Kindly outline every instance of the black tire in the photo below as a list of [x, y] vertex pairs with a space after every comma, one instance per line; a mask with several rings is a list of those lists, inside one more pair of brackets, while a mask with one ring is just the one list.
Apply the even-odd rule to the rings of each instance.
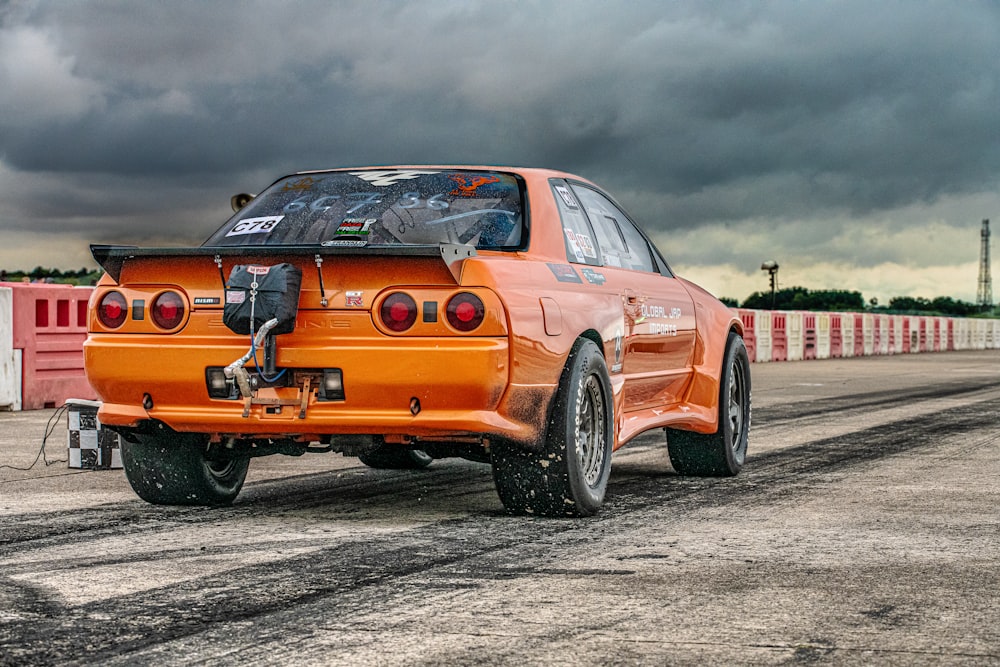
[[240, 491], [245, 480], [249, 463], [249, 455], [233, 453], [224, 457], [209, 457], [207, 450], [208, 438], [203, 435], [167, 431], [163, 433], [134, 435], [135, 443], [121, 439], [121, 457], [126, 476], [135, 493], [146, 502], [165, 505], [200, 505], [215, 506], [231, 504]]
[[546, 439], [540, 451], [531, 451], [517, 444], [500, 440], [490, 443], [494, 481], [501, 500], [508, 513], [550, 516], [591, 516], [599, 510], [603, 502], [610, 474], [614, 427], [611, 385], [604, 357], [592, 341], [581, 339], [575, 343], [565, 366], [551, 411]]
[[667, 429], [667, 445], [672, 466], [678, 474], [690, 476], [715, 477], [733, 476], [739, 473], [744, 464], [748, 446], [748, 438], [751, 419], [751, 383], [749, 358], [742, 338], [732, 331], [728, 337], [720, 381], [719, 418], [719, 428], [714, 434], [703, 434], [677, 430]]
[[366, 465], [373, 468], [381, 469], [414, 470], [426, 468], [434, 460], [431, 456], [422, 450], [405, 448], [399, 445], [389, 445], [382, 443], [375, 449], [359, 454], [358, 458]]

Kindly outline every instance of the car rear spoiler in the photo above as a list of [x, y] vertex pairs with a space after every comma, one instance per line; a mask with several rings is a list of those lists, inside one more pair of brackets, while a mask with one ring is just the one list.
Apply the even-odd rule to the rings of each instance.
[[90, 244], [91, 254], [106, 273], [117, 283], [124, 265], [128, 260], [144, 257], [207, 257], [212, 258], [231, 257], [346, 256], [393, 256], [440, 257], [447, 265], [457, 283], [461, 283], [462, 264], [464, 260], [477, 255], [476, 247], [467, 245], [442, 243], [438, 245], [414, 245], [380, 246], [351, 248], [308, 245], [288, 246], [241, 246], [150, 248], [131, 246]]

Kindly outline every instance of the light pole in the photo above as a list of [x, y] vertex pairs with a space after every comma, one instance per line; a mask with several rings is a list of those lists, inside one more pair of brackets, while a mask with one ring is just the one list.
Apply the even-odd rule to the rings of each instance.
[[772, 310], [775, 306], [775, 297], [777, 282], [777, 273], [780, 265], [774, 260], [769, 260], [762, 263], [761, 268], [762, 271], [767, 271], [769, 275], [772, 300]]

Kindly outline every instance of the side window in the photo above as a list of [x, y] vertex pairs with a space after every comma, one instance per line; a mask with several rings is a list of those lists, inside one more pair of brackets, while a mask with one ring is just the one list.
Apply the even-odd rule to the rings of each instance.
[[563, 236], [568, 260], [573, 263], [585, 264], [597, 266], [601, 264], [592, 229], [581, 204], [569, 187], [564, 181], [551, 180], [553, 195], [558, 207], [564, 232]]
[[573, 190], [584, 209], [593, 227], [599, 248], [606, 266], [614, 266], [632, 270], [651, 272], [659, 272], [654, 262], [648, 243], [623, 212], [603, 195], [589, 188], [574, 184]]

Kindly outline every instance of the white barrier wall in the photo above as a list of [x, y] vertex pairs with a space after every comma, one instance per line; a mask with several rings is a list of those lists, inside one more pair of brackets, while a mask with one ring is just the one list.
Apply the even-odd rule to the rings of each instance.
[[905, 320], [908, 325], [909, 349], [909, 353], [916, 353], [920, 351], [920, 318], [915, 316], [906, 316]]
[[854, 313], [840, 313], [841, 328], [842, 334], [842, 351], [841, 353], [843, 357], [854, 357], [855, 335], [855, 330]]
[[901, 354], [904, 350], [904, 337], [903, 316], [893, 315], [890, 317], [892, 332], [892, 342], [891, 353], [896, 354]]
[[787, 360], [792, 361], [803, 360], [804, 356], [805, 342], [805, 333], [802, 312], [786, 312]]
[[831, 338], [830, 333], [831, 329], [830, 320], [830, 313], [816, 313], [816, 359], [825, 359], [831, 357]]
[[875, 352], [874, 342], [875, 334], [874, 315], [867, 313], [862, 316], [863, 355], [868, 356], [872, 356]]
[[958, 319], [956, 318], [954, 322], [954, 350], [965, 350], [969, 349], [969, 321], [965, 319]]
[[889, 330], [890, 318], [886, 315], [879, 315], [876, 319], [875, 325], [878, 333], [878, 344], [875, 349], [874, 353], [880, 355], [886, 355], [891, 353], [889, 345]]
[[18, 398], [20, 386], [19, 374], [17, 370], [20, 364], [15, 365], [15, 361], [13, 349], [13, 293], [10, 287], [0, 287], [0, 409], [16, 409], [19, 402]]
[[772, 313], [769, 311], [758, 311], [756, 319], [756, 362], [769, 362], [772, 358]]
[[985, 320], [976, 320], [972, 322], [972, 349], [979, 350], [986, 349], [987, 335], [987, 330], [990, 323]]

